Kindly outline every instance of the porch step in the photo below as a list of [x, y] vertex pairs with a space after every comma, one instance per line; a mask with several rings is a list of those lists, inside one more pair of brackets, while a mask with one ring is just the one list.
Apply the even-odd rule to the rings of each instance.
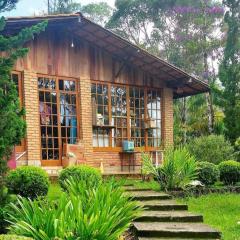
[[176, 223], [144, 222], [134, 222], [133, 226], [137, 232], [139, 238], [140, 237], [145, 237], [147, 240], [149, 236], [151, 240], [152, 237], [157, 237], [161, 239], [161, 237], [174, 238], [184, 238], [188, 239], [191, 238], [216, 239], [220, 239], [221, 236], [220, 233], [207, 225], [202, 223]]
[[190, 213], [187, 211], [144, 211], [138, 219], [136, 219], [136, 222], [203, 222], [203, 216]]
[[131, 191], [131, 196], [132, 196], [134, 200], [144, 201], [147, 200], [164, 200], [173, 198], [169, 195], [161, 192], [149, 191], [133, 191], [132, 193]]
[[50, 166], [48, 167], [41, 167], [48, 173], [49, 177], [58, 177], [58, 176], [60, 172], [63, 168], [64, 167], [58, 166], [54, 166], [56, 167], [52, 166], [50, 168]]
[[179, 204], [177, 203], [173, 200], [160, 200], [162, 201], [155, 200], [152, 200], [148, 201], [141, 201], [140, 204], [141, 205], [147, 210], [162, 211], [180, 210], [188, 210], [188, 206], [185, 204]]

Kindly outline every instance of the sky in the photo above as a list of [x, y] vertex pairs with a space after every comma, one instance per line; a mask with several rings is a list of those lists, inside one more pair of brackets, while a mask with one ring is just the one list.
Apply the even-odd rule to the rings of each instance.
[[[17, 16], [25, 16], [38, 15], [42, 13], [44, 10], [46, 13], [47, 0], [19, 0], [18, 4], [16, 5], [16, 9], [13, 10], [9, 12], [4, 13], [5, 18], [6, 17]], [[83, 5], [91, 3], [96, 3], [104, 1], [104, 0], [76, 0], [76, 2], [79, 2]], [[105, 0], [108, 4], [113, 7], [114, 5], [115, 0]]]

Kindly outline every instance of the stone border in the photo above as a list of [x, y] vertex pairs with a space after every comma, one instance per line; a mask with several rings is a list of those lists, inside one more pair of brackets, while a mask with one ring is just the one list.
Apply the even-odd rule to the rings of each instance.
[[184, 190], [167, 191], [166, 193], [178, 198], [193, 197], [191, 196], [199, 197], [203, 195], [205, 195], [213, 193], [240, 193], [240, 186], [225, 186], [223, 187], [216, 188], [212, 187], [204, 187], [192, 189]]

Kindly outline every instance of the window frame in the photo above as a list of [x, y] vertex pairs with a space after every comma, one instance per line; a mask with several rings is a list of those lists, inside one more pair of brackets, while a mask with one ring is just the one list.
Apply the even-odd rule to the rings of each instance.
[[[57, 114], [58, 126], [57, 124], [58, 132], [58, 138], [57, 136], [59, 147], [59, 159], [49, 159], [51, 160], [42, 159], [42, 142], [41, 129], [40, 116], [39, 118], [39, 127], [40, 135], [39, 133], [40, 149], [40, 157], [42, 166], [62, 166], [63, 149], [62, 142], [63, 137], [62, 136], [61, 131], [62, 127], [60, 123], [61, 114], [60, 111], [60, 97], [61, 93], [68, 93], [73, 94], [73, 92], [76, 96], [76, 107], [77, 127], [77, 140], [79, 139], [80, 135], [80, 106], [79, 93], [80, 95], [79, 86], [79, 79], [77, 78], [68, 77], [55, 75], [50, 75], [37, 73], [37, 83], [38, 85], [38, 79], [42, 77], [43, 78], [51, 78], [56, 80], [56, 84], [55, 89], [46, 89], [44, 88], [40, 89], [37, 85], [38, 92], [38, 108], [40, 105], [39, 96], [39, 92], [41, 91], [45, 93], [46, 92], [52, 92], [52, 91], [56, 92], [56, 96]], [[65, 89], [61, 90], [59, 88], [59, 81], [62, 80], [75, 81], [75, 91], [66, 91]], [[39, 117], [40, 115], [39, 111], [38, 110]]]
[[[144, 135], [145, 145], [141, 147], [135, 147], [135, 151], [146, 151], [150, 152], [151, 151], [162, 150], [163, 148], [164, 133], [163, 129], [164, 125], [163, 116], [164, 113], [163, 108], [163, 88], [149, 87], [147, 87], [131, 84], [116, 83], [108, 82], [97, 80], [91, 80], [91, 85], [94, 84], [100, 84], [107, 85], [108, 87], [109, 107], [109, 123], [111, 122], [112, 116], [112, 112], [111, 91], [109, 91], [113, 85], [114, 86], [121, 86], [126, 88], [127, 108], [127, 134], [128, 140], [131, 140], [131, 128], [130, 123], [131, 119], [130, 112], [130, 95], [129, 91], [131, 87], [142, 89], [143, 89], [144, 93], [144, 122], [146, 122], [147, 118], [147, 91], [150, 90], [155, 90], [160, 92], [160, 97], [161, 119], [161, 146], [157, 147], [148, 146], [148, 129], [144, 127]], [[96, 152], [122, 152], [122, 147], [116, 147], [112, 146], [112, 130], [113, 129], [109, 128], [110, 133], [109, 134], [109, 142], [110, 146], [106, 147], [94, 147], [93, 145], [93, 151]], [[92, 96], [92, 91], [91, 93], [91, 98]], [[92, 129], [94, 129], [93, 127], [92, 125]]]

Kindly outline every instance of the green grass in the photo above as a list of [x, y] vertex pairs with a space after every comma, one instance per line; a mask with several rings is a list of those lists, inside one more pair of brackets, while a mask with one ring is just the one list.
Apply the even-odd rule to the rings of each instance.
[[47, 194], [48, 199], [52, 201], [53, 200], [57, 200], [60, 196], [62, 193], [62, 191], [58, 183], [52, 183], [49, 188], [48, 195]]
[[204, 217], [204, 222], [217, 229], [221, 231], [223, 235], [222, 239], [227, 240], [240, 240], [240, 224], [237, 223], [240, 222], [240, 194], [211, 194], [197, 198], [192, 197], [187, 199], [182, 199], [178, 201], [188, 204], [190, 211], [196, 213], [202, 214]]

